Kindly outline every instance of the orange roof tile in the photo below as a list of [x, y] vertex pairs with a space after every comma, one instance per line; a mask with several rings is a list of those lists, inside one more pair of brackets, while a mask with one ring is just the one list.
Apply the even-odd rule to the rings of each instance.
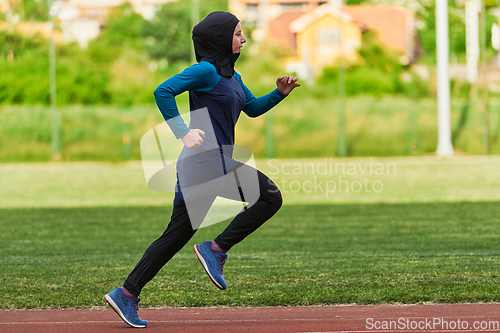
[[407, 42], [408, 30], [408, 20], [412, 18], [413, 14], [405, 8], [397, 6], [363, 5], [342, 6], [342, 11], [350, 15], [355, 23], [363, 29], [372, 29], [377, 31], [380, 41], [388, 46], [401, 51], [404, 51]]
[[293, 49], [296, 49], [294, 33], [289, 30], [290, 23], [307, 13], [308, 12], [302, 11], [290, 11], [281, 14], [277, 17], [269, 22], [268, 29], [268, 33], [267, 35], [270, 41], [278, 41], [283, 43]]

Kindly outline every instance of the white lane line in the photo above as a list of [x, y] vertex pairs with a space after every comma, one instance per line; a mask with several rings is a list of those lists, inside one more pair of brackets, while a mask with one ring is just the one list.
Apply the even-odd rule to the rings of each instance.
[[[307, 319], [291, 319], [285, 318], [283, 319], [223, 319], [219, 319], [179, 320], [168, 320], [162, 321], [148, 320], [149, 323], [200, 323], [223, 322], [266, 322], [289, 321], [332, 321], [336, 318], [328, 319], [319, 319], [315, 318]], [[0, 325], [21, 325], [44, 324], [86, 324], [93, 323], [97, 324], [102, 323], [121, 323], [124, 321], [92, 321], [42, 321], [20, 322], [0, 322]]]
[[496, 330], [489, 330], [487, 329], [483, 330], [479, 329], [473, 330], [475, 329], [469, 330], [470, 329], [464, 330], [414, 330], [410, 329], [402, 330], [377, 330], [373, 329], [375, 330], [366, 330], [356, 331], [350, 330], [344, 331], [346, 330], [338, 331], [329, 331], [311, 332], [307, 331], [299, 332], [292, 332], [295, 333], [371, 333], [375, 332], [390, 333], [411, 332], [415, 333], [416, 332], [423, 332], [421, 333], [431, 332], [448, 333], [448, 332], [452, 333], [463, 332], [499, 332]]

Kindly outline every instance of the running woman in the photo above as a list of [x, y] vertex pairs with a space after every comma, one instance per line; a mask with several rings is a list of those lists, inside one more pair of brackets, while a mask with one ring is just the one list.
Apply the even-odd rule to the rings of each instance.
[[[227, 258], [226, 252], [253, 232], [276, 213], [282, 205], [282, 198], [279, 189], [267, 176], [247, 165], [232, 159], [235, 125], [242, 111], [250, 117], [260, 116], [282, 101], [293, 89], [299, 86], [297, 77], [287, 75], [276, 78], [277, 89], [257, 99], [243, 83], [240, 75], [234, 71], [234, 65], [246, 40], [239, 20], [232, 14], [225, 12], [213, 12], [194, 27], [192, 35], [197, 63], [164, 82], [156, 89], [154, 95], [159, 109], [175, 136], [185, 144], [177, 164], [178, 178], [171, 219], [165, 232], [151, 244], [125, 281], [124, 285], [105, 295], [107, 302], [128, 325], [137, 328], [147, 327], [147, 321], [139, 318], [137, 313], [141, 290], [176, 253], [192, 238], [214, 200], [218, 196], [249, 203], [214, 240], [194, 245], [194, 251], [212, 282], [222, 291], [228, 287], [223, 276], [223, 266]], [[189, 90], [190, 112], [206, 108], [210, 119], [210, 126], [191, 120], [190, 128], [183, 122], [176, 105], [175, 96]], [[204, 179], [195, 181], [195, 185], [210, 180], [232, 176], [236, 183], [228, 180], [214, 183], [209, 192], [205, 189], [189, 192], [184, 190], [200, 172], [204, 172]], [[235, 183], [238, 187], [237, 192], [229, 188]], [[211, 166], [223, 164], [219, 171]], [[188, 195], [190, 202], [191, 211], [187, 206]], [[209, 132], [214, 133], [212, 139]]]

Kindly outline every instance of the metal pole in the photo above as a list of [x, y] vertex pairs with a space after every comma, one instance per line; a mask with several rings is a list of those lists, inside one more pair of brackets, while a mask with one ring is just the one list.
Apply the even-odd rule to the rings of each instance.
[[482, 89], [483, 105], [482, 104], [483, 122], [482, 140], [484, 149], [484, 153], [489, 154], [490, 150], [489, 133], [489, 121], [488, 98], [488, 82], [487, 59], [487, 47], [486, 24], [486, 17], [485, 0], [481, 0], [481, 10], [480, 14], [481, 20], [480, 24], [481, 36], [482, 60], [481, 63]]
[[437, 77], [437, 96], [438, 118], [438, 137], [437, 156], [450, 156], [454, 154], [451, 138], [450, 93], [449, 68], [449, 42], [448, 19], [448, 0], [436, 0], [436, 33]]
[[347, 154], [346, 130], [345, 128], [346, 124], [345, 117], [345, 73], [344, 62], [341, 58], [338, 71], [338, 140], [337, 155], [340, 157], [345, 157]]
[[51, 33], [49, 43], [49, 63], [50, 97], [51, 110], [52, 124], [52, 160], [58, 160], [61, 158], [60, 149], [60, 116], [57, 107], [56, 75], [56, 56], [54, 38], [54, 18], [57, 14], [55, 8], [52, 8], [53, 0], [48, 0], [49, 16]]
[[338, 49], [340, 53], [339, 61], [338, 66], [338, 87], [337, 91], [338, 95], [338, 108], [337, 112], [338, 122], [338, 136], [337, 155], [340, 157], [345, 157], [347, 154], [347, 144], [345, 124], [345, 98], [346, 94], [345, 89], [345, 72], [344, 53], [344, 49], [342, 43], [343, 28], [339, 27], [339, 35], [337, 40], [338, 44]]
[[478, 18], [480, 7], [477, 0], [467, 0], [465, 4], [465, 12], [466, 34], [466, 75], [468, 83], [476, 83], [478, 76], [478, 64], [480, 51], [479, 42], [479, 22]]
[[[199, 14], [199, 0], [191, 0], [191, 26], [193, 27], [200, 21]], [[194, 48], [192, 50], [192, 62], [195, 63], [197, 62]]]

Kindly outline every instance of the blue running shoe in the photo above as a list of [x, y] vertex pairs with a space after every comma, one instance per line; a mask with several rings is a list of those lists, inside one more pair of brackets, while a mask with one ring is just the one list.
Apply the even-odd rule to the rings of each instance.
[[199, 244], [194, 245], [194, 250], [197, 256], [208, 275], [212, 281], [219, 289], [224, 290], [228, 287], [223, 277], [223, 266], [227, 258], [227, 254], [223, 253], [216, 253], [212, 251], [211, 246], [211, 241], [206, 241], [205, 243]]
[[113, 309], [126, 323], [132, 327], [137, 328], [145, 328], [147, 325], [147, 321], [139, 318], [137, 313], [138, 309], [138, 302], [141, 300], [138, 297], [135, 301], [127, 298], [123, 295], [121, 288], [118, 288], [113, 291], [105, 295], [105, 298], [108, 303]]

